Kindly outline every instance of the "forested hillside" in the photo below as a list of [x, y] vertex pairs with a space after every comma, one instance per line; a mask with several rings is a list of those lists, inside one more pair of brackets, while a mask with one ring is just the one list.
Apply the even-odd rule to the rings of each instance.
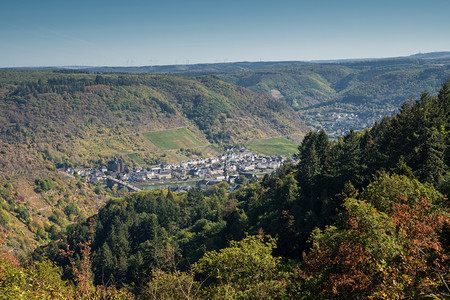
[[217, 74], [222, 80], [248, 88], [257, 92], [264, 92], [285, 101], [296, 110], [300, 110], [303, 118], [308, 125], [317, 129], [325, 128], [327, 132], [333, 136], [342, 135], [352, 128], [359, 130], [373, 125], [374, 121], [393, 114], [403, 102], [412, 97], [417, 97], [422, 91], [427, 90], [434, 95], [440, 84], [450, 76], [450, 64], [448, 58], [432, 60], [406, 59], [363, 61], [338, 63], [324, 63], [304, 65], [294, 65], [289, 67], [261, 70], [249, 70]]
[[[254, 139], [306, 132], [306, 127], [295, 112], [283, 102], [262, 94], [256, 94], [248, 90], [228, 84], [211, 77], [184, 77], [165, 75], [96, 75], [81, 73], [1, 70], [0, 109], [0, 136], [3, 141], [22, 143], [40, 148], [58, 164], [83, 164], [93, 163], [105, 156], [112, 157], [116, 153], [151, 152], [156, 149], [142, 134], [151, 131], [188, 126], [199, 138], [212, 143], [225, 144], [234, 144]], [[102, 149], [111, 151], [102, 153]], [[95, 147], [103, 143], [103, 147]]]
[[[324, 131], [308, 133], [299, 149], [299, 165], [287, 164], [276, 173], [229, 193], [225, 183], [203, 192], [198, 190], [180, 194], [164, 191], [136, 193], [123, 198], [110, 200], [98, 213], [88, 220], [68, 227], [67, 233], [48, 245], [35, 251], [34, 260], [50, 259], [64, 268], [63, 278], [74, 278], [78, 288], [86, 286], [85, 293], [92, 295], [107, 286], [125, 289], [144, 299], [159, 298], [280, 299], [336, 299], [359, 298], [386, 299], [422, 298], [447, 299], [450, 295], [450, 224], [449, 185], [450, 83], [446, 82], [435, 98], [424, 92], [418, 102], [403, 104], [399, 114], [384, 119], [372, 128], [358, 132], [352, 131], [337, 141], [331, 141]], [[2, 281], [7, 288], [13, 286], [20, 288], [20, 281]], [[89, 284], [90, 273], [96, 288]], [[2, 265], [10, 266], [3, 260]]]
[[408, 57], [398, 57], [382, 59], [356, 59], [329, 61], [303, 62], [299, 61], [273, 62], [247, 62], [204, 64], [165, 66], [100, 68], [95, 67], [85, 69], [90, 72], [168, 73], [192, 75], [214, 75], [227, 82], [271, 95], [287, 103], [296, 110], [300, 110], [302, 119], [311, 127], [318, 130], [323, 128], [332, 137], [342, 136], [352, 128], [359, 130], [372, 126], [374, 121], [380, 120], [382, 116], [389, 116], [398, 111], [398, 107], [406, 100], [412, 97], [418, 97], [422, 91], [427, 90], [433, 94], [450, 75], [450, 52], [436, 52], [412, 55]]

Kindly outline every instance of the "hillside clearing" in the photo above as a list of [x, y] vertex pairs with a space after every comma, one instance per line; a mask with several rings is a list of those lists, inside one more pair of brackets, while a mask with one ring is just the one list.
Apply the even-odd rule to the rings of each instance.
[[298, 144], [292, 141], [285, 137], [278, 137], [274, 138], [255, 140], [246, 145], [250, 149], [257, 152], [268, 155], [289, 155], [297, 153]]
[[192, 148], [199, 147], [207, 145], [198, 139], [196, 137], [188, 128], [179, 128], [177, 129], [173, 129], [158, 131], [144, 133], [144, 136], [150, 140], [154, 144], [158, 147], [163, 150], [179, 149], [184, 148]]

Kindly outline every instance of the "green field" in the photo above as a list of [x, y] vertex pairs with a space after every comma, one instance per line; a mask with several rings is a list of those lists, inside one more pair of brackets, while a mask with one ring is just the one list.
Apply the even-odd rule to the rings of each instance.
[[257, 140], [251, 142], [246, 146], [253, 151], [268, 155], [286, 155], [293, 154], [297, 153], [298, 149], [298, 144], [290, 140], [285, 137], [280, 137], [276, 138], [273, 138]]
[[175, 129], [159, 131], [150, 132], [144, 133], [144, 136], [150, 140], [154, 144], [158, 147], [163, 150], [177, 149], [184, 148], [191, 148], [200, 147], [205, 145], [205, 143], [197, 139], [195, 135], [187, 128], [178, 128], [180, 129]]

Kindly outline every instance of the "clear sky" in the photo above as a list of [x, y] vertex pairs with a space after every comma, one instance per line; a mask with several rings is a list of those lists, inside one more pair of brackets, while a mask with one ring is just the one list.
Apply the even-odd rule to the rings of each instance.
[[0, 67], [45, 66], [132, 66], [247, 61], [315, 60], [330, 59], [405, 56], [421, 52], [450, 51], [450, 0], [369, 0], [317, 0], [313, 1], [293, 0], [226, 0], [146, 0], [1, 0], [0, 11]]

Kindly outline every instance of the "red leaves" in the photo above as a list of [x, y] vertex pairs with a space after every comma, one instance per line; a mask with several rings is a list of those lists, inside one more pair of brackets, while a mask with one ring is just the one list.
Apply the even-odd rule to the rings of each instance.
[[[91, 282], [93, 276], [92, 271], [91, 248], [92, 240], [90, 236], [86, 242], [79, 242], [77, 245], [79, 246], [81, 254], [81, 260], [79, 265], [76, 265], [74, 258], [75, 251], [70, 249], [69, 245], [66, 246], [66, 250], [60, 249], [60, 253], [68, 258], [72, 266], [72, 271], [74, 276], [74, 280], [77, 284], [78, 290], [85, 296], [90, 295], [93, 291], [93, 286]], [[93, 218], [90, 218], [88, 223], [89, 225], [89, 230], [88, 232], [91, 236], [95, 231], [94, 226], [94, 222]]]
[[367, 202], [348, 198], [344, 202], [345, 213], [337, 227], [331, 226], [323, 231], [317, 230], [313, 233], [312, 239], [314, 244], [311, 253], [305, 257], [304, 276], [307, 282], [314, 282], [318, 292], [323, 297], [356, 298], [356, 296], [382, 298], [412, 298], [427, 294], [444, 295], [439, 293], [448, 292], [445, 288], [445, 282], [448, 271], [449, 258], [440, 240], [440, 234], [444, 224], [450, 222], [449, 214], [442, 209], [438, 209], [425, 198], [418, 201], [408, 201], [407, 197], [398, 197], [386, 214], [380, 212]]
[[[14, 267], [18, 267], [21, 265], [20, 264], [16, 257], [15, 257], [9, 253], [0, 250], [0, 281], [4, 280], [6, 279], [5, 275], [6, 271], [5, 267], [3, 264], [9, 265]], [[0, 232], [0, 246], [2, 246], [6, 238], [7, 234], [3, 232]]]
[[314, 274], [321, 273], [325, 275], [324, 280], [321, 284], [321, 293], [327, 295], [342, 296], [346, 295], [363, 294], [367, 295], [367, 291], [371, 291], [374, 284], [375, 267], [371, 253], [366, 249], [363, 244], [358, 242], [359, 238], [357, 236], [361, 234], [358, 230], [359, 226], [356, 218], [349, 218], [350, 234], [344, 234], [338, 242], [334, 245], [321, 244], [316, 246], [320, 247], [320, 251], [314, 251], [305, 258], [306, 270], [306, 274]]

